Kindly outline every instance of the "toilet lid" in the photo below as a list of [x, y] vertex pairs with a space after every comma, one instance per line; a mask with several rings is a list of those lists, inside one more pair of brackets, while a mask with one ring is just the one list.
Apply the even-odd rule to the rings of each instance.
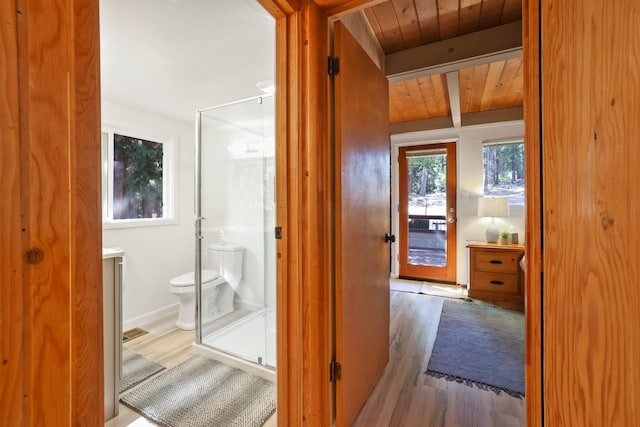
[[[170, 281], [170, 284], [174, 286], [193, 286], [195, 282], [195, 276], [194, 272], [190, 272], [176, 277]], [[201, 278], [203, 284], [214, 280], [219, 277], [218, 271], [214, 270], [202, 270]]]

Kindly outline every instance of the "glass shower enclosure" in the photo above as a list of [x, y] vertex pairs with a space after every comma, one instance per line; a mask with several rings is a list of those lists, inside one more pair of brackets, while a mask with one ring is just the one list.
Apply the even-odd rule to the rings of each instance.
[[[196, 180], [195, 184], [196, 238], [196, 347], [213, 358], [224, 361], [231, 360], [274, 370], [276, 366], [276, 306], [275, 181], [275, 115], [273, 94], [246, 99], [215, 107], [198, 110], [196, 114]], [[224, 292], [232, 293], [232, 311], [227, 310], [222, 314], [213, 308]], [[229, 266], [219, 264], [220, 254], [228, 261], [235, 259], [239, 276], [229, 277]], [[225, 279], [210, 282], [212, 269]], [[224, 252], [231, 247], [233, 252]]]

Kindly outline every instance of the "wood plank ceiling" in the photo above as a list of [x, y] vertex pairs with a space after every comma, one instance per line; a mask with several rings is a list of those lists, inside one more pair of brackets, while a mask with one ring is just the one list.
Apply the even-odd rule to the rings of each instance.
[[[521, 0], [389, 0], [364, 9], [364, 13], [385, 55], [434, 43], [521, 20]], [[464, 114], [523, 106], [523, 65], [522, 56], [459, 69], [459, 96], [460, 114]], [[446, 74], [434, 74], [390, 83], [390, 122], [395, 123], [442, 117], [451, 115], [449, 92]]]

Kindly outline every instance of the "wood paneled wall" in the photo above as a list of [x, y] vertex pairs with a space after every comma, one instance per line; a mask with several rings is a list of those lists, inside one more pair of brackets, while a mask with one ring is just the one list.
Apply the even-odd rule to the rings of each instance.
[[[542, 115], [536, 119], [537, 63], [525, 60], [527, 117], [533, 117], [533, 125], [527, 123], [529, 191], [536, 191], [536, 161], [541, 161], [543, 198], [528, 206], [528, 234], [539, 222], [544, 228], [544, 305], [538, 303], [541, 240], [528, 236], [527, 313], [544, 312], [544, 389], [538, 400], [539, 349], [530, 345], [540, 334], [539, 326], [528, 319], [527, 385], [529, 425], [539, 425], [538, 409], [544, 396], [544, 418], [547, 425], [637, 425], [640, 415], [640, 371], [636, 367], [640, 354], [637, 326], [640, 322], [640, 238], [640, 199], [634, 195], [640, 178], [640, 57], [640, 17], [635, 0], [619, 0], [614, 8], [604, 0], [545, 2], [541, 10], [541, 35], [536, 17], [539, 0], [525, 2], [525, 45], [530, 47], [528, 58], [536, 58], [537, 39], [543, 34], [542, 53]], [[99, 177], [98, 0], [38, 0], [1, 3], [2, 27], [0, 85], [0, 133], [2, 137], [0, 221], [2, 330], [2, 398], [0, 419], [16, 420], [19, 425], [100, 425], [102, 421], [102, 371]], [[261, 0], [278, 19], [278, 168], [287, 172], [278, 176], [278, 216], [285, 238], [278, 244], [279, 328], [287, 334], [279, 344], [279, 421], [281, 425], [331, 425], [331, 395], [327, 363], [331, 356], [330, 313], [331, 254], [330, 151], [327, 141], [326, 15], [365, 5], [366, 0], [328, 1]], [[535, 210], [543, 206], [543, 219]]]
[[3, 27], [2, 50], [5, 69], [2, 74], [2, 202], [0, 208], [2, 222], [2, 321], [3, 395], [0, 419], [22, 425], [99, 425], [103, 423], [101, 236], [99, 159], [100, 147], [98, 2], [94, 0], [4, 1], [1, 7]]
[[615, 7], [607, 0], [541, 2], [542, 122], [542, 152], [544, 227], [544, 302], [544, 416], [546, 426], [640, 426], [640, 338], [638, 334], [640, 308], [640, 199], [637, 195], [640, 173], [640, 10], [636, 0], [616, 0]]

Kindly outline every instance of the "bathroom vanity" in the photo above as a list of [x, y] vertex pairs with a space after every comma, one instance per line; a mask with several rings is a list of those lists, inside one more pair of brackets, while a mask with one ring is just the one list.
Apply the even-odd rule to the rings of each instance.
[[515, 244], [503, 245], [484, 243], [471, 243], [467, 245], [470, 251], [470, 279], [468, 293], [469, 298], [481, 300], [506, 308], [524, 311], [524, 275], [519, 263], [524, 254], [524, 246]]
[[120, 248], [103, 248], [103, 324], [104, 346], [104, 391], [105, 421], [118, 415], [119, 403], [119, 392], [122, 372], [121, 368], [122, 334], [121, 298], [122, 288], [122, 264], [124, 253]]

